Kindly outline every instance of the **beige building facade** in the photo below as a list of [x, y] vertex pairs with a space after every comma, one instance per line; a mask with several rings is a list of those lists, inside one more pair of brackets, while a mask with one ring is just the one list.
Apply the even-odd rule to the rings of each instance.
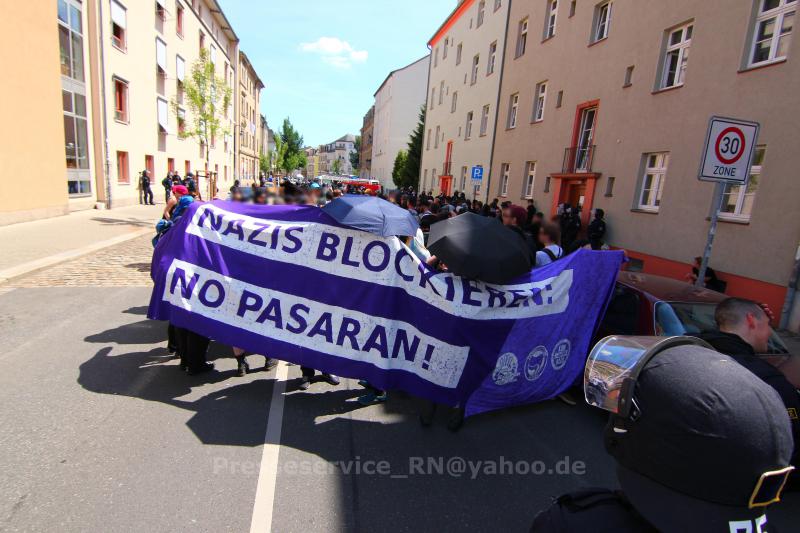
[[[427, 96], [427, 108], [419, 190], [450, 193], [465, 191], [468, 198], [481, 194], [481, 186], [488, 181], [495, 127], [509, 4], [508, 0], [462, 0], [427, 44], [431, 50]], [[472, 167], [483, 167], [483, 181], [471, 182]]]
[[525, 205], [530, 198], [548, 218], [556, 214], [558, 204], [580, 205], [585, 228], [593, 209], [603, 208], [608, 225], [607, 242], [627, 251], [632, 260], [628, 268], [683, 279], [694, 257], [703, 254], [716, 186], [697, 179], [708, 121], [712, 114], [756, 121], [762, 125], [748, 187], [725, 186], [711, 265], [727, 284], [727, 293], [768, 302], [777, 313], [784, 306], [800, 240], [800, 183], [795, 161], [798, 128], [797, 89], [800, 85], [800, 39], [794, 38], [792, 24], [798, 1], [770, 1], [614, 0], [610, 2], [554, 2], [518, 0], [512, 4], [500, 103], [500, 116], [489, 188], [482, 197]]
[[372, 159], [373, 133], [375, 106], [373, 105], [363, 118], [361, 133], [361, 148], [359, 160], [360, 161], [359, 176], [362, 179], [370, 179], [372, 175]]
[[237, 177], [244, 183], [250, 182], [259, 178], [259, 160], [262, 135], [260, 108], [260, 93], [264, 85], [248, 58], [241, 50], [239, 54], [238, 83], [238, 92], [235, 96], [238, 100], [238, 160]]

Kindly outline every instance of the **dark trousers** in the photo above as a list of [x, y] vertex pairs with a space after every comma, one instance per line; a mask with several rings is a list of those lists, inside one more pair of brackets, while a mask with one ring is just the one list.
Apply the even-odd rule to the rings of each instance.
[[171, 352], [177, 352], [179, 344], [178, 335], [178, 329], [170, 323], [168, 325], [168, 336], [167, 349]]
[[175, 327], [181, 365], [187, 368], [190, 372], [201, 368], [206, 362], [206, 354], [210, 343], [210, 339], [186, 329]]
[[168, 203], [171, 195], [171, 193], [170, 189], [165, 189], [165, 202]]
[[149, 187], [145, 187], [142, 192], [143, 202], [145, 204], [153, 204], [154, 202], [154, 196], [151, 188]]
[[301, 366], [301, 370], [303, 378], [304, 377], [313, 378], [315, 374], [315, 369]]

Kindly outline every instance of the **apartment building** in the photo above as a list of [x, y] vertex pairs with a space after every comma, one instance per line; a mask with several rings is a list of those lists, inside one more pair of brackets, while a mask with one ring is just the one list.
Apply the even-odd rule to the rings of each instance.
[[307, 161], [306, 168], [306, 177], [312, 179], [320, 175], [320, 157], [317, 148], [309, 147], [304, 149]]
[[[626, 250], [631, 258], [628, 268], [683, 279], [694, 257], [703, 254], [716, 186], [697, 179], [709, 116], [718, 115], [757, 121], [762, 125], [748, 186], [720, 186], [724, 197], [710, 264], [727, 284], [727, 293], [769, 303], [776, 312], [784, 306], [800, 240], [800, 183], [794, 159], [798, 133], [797, 89], [800, 84], [800, 40], [792, 37], [797, 0], [703, 1], [617, 0], [598, 2], [515, 0], [511, 7], [498, 124], [489, 190], [481, 196], [522, 204], [530, 198], [550, 218], [562, 203], [581, 206], [584, 226], [595, 208], [605, 210], [610, 244]], [[795, 307], [795, 327], [800, 315]]]
[[[468, 198], [481, 194], [481, 187], [489, 179], [499, 91], [509, 9], [509, 0], [462, 0], [442, 24], [428, 43], [431, 52], [430, 60], [425, 133], [421, 167], [420, 190], [449, 193], [465, 190]], [[483, 167], [483, 181], [470, 181], [472, 167]]]
[[320, 146], [317, 151], [319, 158], [319, 172], [322, 174], [336, 174], [337, 168], [334, 163], [338, 160], [338, 175], [351, 175], [353, 171], [350, 155], [355, 152], [355, 136], [351, 134], [347, 134], [331, 143]]
[[259, 177], [259, 160], [261, 141], [260, 116], [260, 93], [264, 86], [248, 58], [244, 52], [239, 51], [238, 86], [238, 92], [236, 96], [239, 100], [238, 113], [238, 152], [237, 159], [238, 163], [237, 176], [243, 183], [251, 181]]
[[361, 133], [361, 144], [359, 177], [363, 179], [367, 179], [371, 178], [372, 158], [373, 134], [374, 118], [375, 106], [373, 105], [363, 118]]
[[397, 154], [402, 150], [406, 150], [410, 136], [417, 124], [420, 109], [425, 105], [429, 63], [429, 57], [426, 56], [406, 66], [389, 73], [374, 95], [374, 120], [371, 159], [371, 174], [373, 178], [379, 180], [385, 189], [396, 188], [392, 178], [392, 172]]
[[[3, 50], [20, 50], [25, 52], [4, 54], [3, 65], [15, 74], [0, 84], [0, 112], [6, 125], [0, 133], [0, 155], [4, 176], [0, 181], [0, 225], [8, 224], [67, 213], [69, 208], [68, 189], [79, 186], [79, 178], [90, 172], [91, 154], [88, 145], [87, 115], [91, 112], [85, 96], [86, 75], [84, 67], [87, 55], [83, 42], [85, 19], [80, 3], [63, 2], [57, 12], [55, 2], [24, 2], [14, 7], [13, 16], [5, 16], [0, 24], [0, 45]], [[76, 111], [73, 93], [62, 89], [62, 85], [82, 91]], [[71, 136], [65, 141], [65, 121], [70, 127]], [[67, 108], [62, 117], [61, 108]], [[36, 105], [20, 105], [29, 102]]]

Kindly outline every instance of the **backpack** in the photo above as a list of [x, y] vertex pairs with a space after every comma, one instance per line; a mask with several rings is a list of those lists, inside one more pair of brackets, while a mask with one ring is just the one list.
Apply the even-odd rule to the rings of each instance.
[[561, 252], [557, 257], [556, 255], [553, 251], [546, 247], [541, 250], [544, 253], [554, 262], [563, 256], [563, 248]]
[[600, 533], [657, 533], [657, 531], [641, 517], [627, 500], [622, 492], [599, 488], [589, 488], [565, 494], [555, 499], [551, 505], [536, 516], [530, 530], [531, 533], [581, 533], [585, 532]]

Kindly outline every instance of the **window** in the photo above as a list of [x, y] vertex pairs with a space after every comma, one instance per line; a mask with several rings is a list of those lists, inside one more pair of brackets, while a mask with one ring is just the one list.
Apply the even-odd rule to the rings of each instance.
[[501, 179], [499, 189], [499, 195], [502, 197], [506, 197], [508, 192], [508, 185], [510, 169], [510, 165], [507, 163], [503, 163], [501, 166]]
[[467, 113], [464, 138], [467, 140], [471, 137], [472, 124], [473, 120], [473, 112], [471, 111]]
[[68, 4], [65, 0], [61, 0], [58, 5], [58, 23], [60, 54], [61, 74], [81, 82], [84, 82], [84, 71], [82, 25], [82, 14], [80, 9], [74, 5]]
[[749, 220], [751, 215], [753, 205], [756, 193], [761, 177], [761, 171], [766, 150], [766, 146], [757, 146], [754, 156], [749, 179], [746, 186], [731, 184], [724, 184], [722, 205], [719, 213], [721, 217], [734, 219]]
[[160, 74], [165, 75], [167, 68], [166, 66], [167, 62], [167, 50], [166, 43], [159, 38], [156, 38], [156, 58], [157, 68]]
[[551, 178], [550, 176], [546, 176], [545, 179], [545, 183], [543, 192], [545, 193], [549, 193], [550, 191]]
[[759, 0], [758, 12], [755, 24], [752, 48], [748, 62], [750, 66], [785, 59], [789, 48], [797, 4], [797, 0]]
[[443, 103], [444, 94], [445, 90], [444, 85], [444, 81], [441, 81], [440, 85], [439, 96], [439, 102], [438, 100], [439, 105], [442, 105]]
[[526, 165], [527, 169], [523, 191], [524, 198], [529, 199], [533, 197], [533, 193], [535, 180], [536, 168], [536, 161], [528, 161]]
[[489, 50], [488, 62], [487, 69], [487, 75], [491, 75], [495, 69], [496, 56], [497, 48], [497, 41], [491, 43]]
[[189, 160], [185, 160], [185, 162], [184, 166], [185, 170], [184, 175], [186, 175], [190, 173], [191, 171], [191, 163]]
[[165, 0], [156, 0], [155, 11], [156, 9], [156, 18], [162, 22], [166, 21], [166, 10], [164, 4]]
[[168, 101], [162, 98], [157, 98], [157, 117], [160, 134], [169, 134], [168, 121]]
[[481, 0], [478, 5], [478, 10], [476, 27], [480, 27], [483, 24], [485, 15], [485, 4], [486, 4], [485, 0]]
[[126, 123], [129, 123], [128, 114], [128, 83], [118, 78], [114, 78], [113, 83], [114, 83], [115, 105], [115, 120]]
[[473, 59], [472, 70], [471, 81], [471, 85], [472, 85], [476, 84], [478, 76], [479, 64], [479, 55], [475, 55]]
[[556, 104], [555, 108], [559, 108], [562, 106], [563, 96], [563, 90], [561, 90], [557, 93]]
[[536, 85], [535, 94], [534, 107], [532, 119], [533, 122], [538, 122], [543, 120], [546, 100], [546, 92], [547, 86], [546, 82], [542, 82]]
[[184, 8], [176, 2], [176, 32], [178, 36], [183, 37], [184, 33], [184, 28], [183, 30], [184, 22]]
[[434, 52], [434, 67], [435, 69], [438, 65], [439, 53], [439, 48], [437, 47]]
[[571, 0], [570, 5], [569, 14], [569, 18], [573, 17], [575, 15], [576, 9], [577, 0]]
[[428, 178], [428, 169], [424, 170], [422, 186], [422, 191], [426, 191], [427, 190]]
[[466, 166], [462, 166], [461, 170], [460, 181], [460, 190], [463, 192], [467, 191], [466, 190], [466, 181], [468, 168]]
[[558, 0], [548, 0], [547, 9], [547, 14], [545, 20], [544, 39], [548, 39], [553, 37], [555, 35], [556, 29], [557, 14]]
[[525, 54], [526, 46], [527, 42], [528, 26], [529, 19], [525, 18], [519, 22], [518, 36], [517, 40], [516, 51], [516, 57], [519, 57]]
[[639, 209], [654, 211], [658, 211], [661, 201], [669, 157], [669, 153], [652, 153], [644, 155], [645, 165], [644, 172], [642, 177], [638, 205]]
[[128, 152], [117, 151], [117, 176], [119, 184], [129, 184], [130, 182], [129, 171]]
[[693, 25], [689, 24], [668, 32], [660, 84], [659, 85], [660, 89], [664, 89], [683, 85], [689, 54], [693, 29]]
[[62, 89], [62, 102], [64, 122], [66, 167], [70, 169], [89, 169], [88, 150], [88, 133], [86, 117], [86, 100], [84, 95]]
[[428, 129], [428, 134], [426, 144], [426, 150], [429, 150], [430, 148], [431, 143], [432, 131], [431, 129]]
[[482, 110], [480, 126], [480, 136], [485, 136], [487, 133], [490, 107], [487, 103], [487, 105], [483, 106]]
[[173, 158], [168, 158], [167, 163], [168, 168], [168, 172], [174, 172], [175, 170], [175, 159]]
[[615, 177], [611, 176], [609, 176], [607, 181], [605, 195], [605, 197], [613, 197], [613, 191], [615, 179]]
[[183, 87], [185, 79], [185, 60], [180, 56], [176, 54], [176, 95], [179, 103], [182, 103], [183, 97]]
[[612, 6], [612, 2], [609, 1], [598, 5], [595, 9], [595, 23], [593, 41], [596, 42], [604, 39], [608, 37], [609, 28], [611, 20]]
[[431, 89], [431, 93], [429, 109], [433, 109], [434, 108], [435, 96], [436, 88], [434, 87], [432, 88]]
[[184, 109], [178, 107], [177, 112], [177, 118], [178, 130], [179, 138], [181, 138], [185, 135], [186, 127], [186, 113]]
[[457, 99], [458, 95], [457, 91], [454, 91], [452, 97], [451, 109], [451, 113], [452, 113], [456, 112], [457, 108]]
[[449, 45], [450, 45], [450, 41], [449, 38], [445, 38], [443, 50], [442, 57], [443, 60], [447, 58]]
[[517, 120], [517, 116], [519, 100], [519, 93], [516, 93], [510, 96], [509, 113], [507, 126], [510, 130], [516, 127]]
[[634, 70], [634, 66], [628, 66], [626, 69], [623, 87], [630, 87], [632, 84], [632, 78]]
[[462, 52], [463, 46], [461, 42], [457, 47], [456, 54], [456, 65], [460, 65], [462, 56]]
[[438, 186], [437, 179], [437, 173], [436, 169], [431, 169], [431, 188], [435, 188]]
[[199, 48], [202, 49], [205, 47], [205, 36], [201, 29], [199, 33]]
[[125, 52], [127, 46], [126, 33], [127, 11], [120, 3], [115, 0], [111, 0], [111, 7], [112, 31], [112, 44], [117, 48]]
[[434, 148], [438, 150], [440, 138], [440, 126], [436, 126], [436, 136], [434, 142]]

